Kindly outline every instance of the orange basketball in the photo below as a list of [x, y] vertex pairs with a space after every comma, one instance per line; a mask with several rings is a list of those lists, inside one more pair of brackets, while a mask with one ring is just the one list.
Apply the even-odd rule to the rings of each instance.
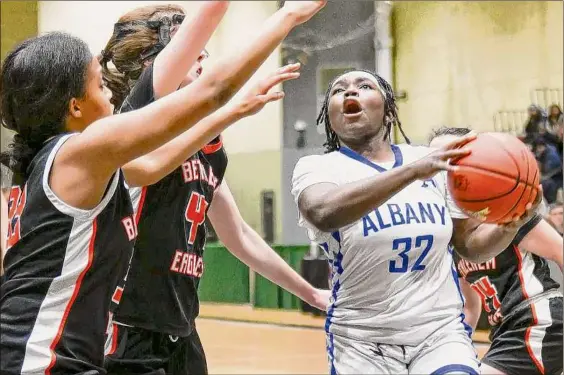
[[503, 133], [483, 133], [465, 146], [473, 152], [469, 155], [452, 163], [460, 167], [458, 172], [448, 172], [448, 188], [457, 205], [468, 215], [482, 219], [489, 223], [508, 223], [516, 216], [520, 216], [525, 213], [527, 204], [533, 201], [538, 193], [539, 177], [539, 171], [535, 157], [523, 142], [511, 135]]

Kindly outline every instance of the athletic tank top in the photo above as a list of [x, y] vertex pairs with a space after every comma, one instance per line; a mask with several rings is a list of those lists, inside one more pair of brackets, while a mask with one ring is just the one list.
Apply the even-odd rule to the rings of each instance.
[[29, 177], [24, 186], [12, 186], [8, 206], [9, 213], [8, 248], [4, 261], [5, 273], [1, 289], [0, 319], [1, 331], [1, 374], [76, 373], [90, 371], [103, 371], [104, 337], [109, 321], [110, 298], [118, 282], [124, 277], [132, 251], [134, 238], [126, 223], [133, 220], [131, 202], [120, 171], [116, 172], [110, 181], [104, 197], [97, 207], [91, 210], [73, 208], [59, 199], [49, 186], [49, 174], [56, 154], [65, 141], [73, 135], [61, 135], [47, 142], [33, 160], [28, 170]]
[[[186, 336], [190, 334], [199, 311], [199, 304], [197, 292], [200, 279], [204, 270], [203, 253], [206, 240], [205, 218], [216, 190], [222, 182], [228, 161], [221, 139], [218, 137], [200, 151], [186, 160], [182, 165], [160, 181], [150, 186], [130, 189], [139, 233], [125, 287], [115, 314], [115, 321], [119, 324], [128, 325], [178, 336]], [[130, 94], [125, 100], [121, 112], [142, 108], [154, 101], [151, 64], [143, 73]]]
[[559, 288], [559, 284], [551, 278], [548, 262], [544, 259], [518, 246], [521, 241], [543, 218], [536, 216], [521, 228], [509, 247], [492, 259], [482, 264], [473, 263], [463, 259], [455, 252], [455, 260], [459, 276], [464, 278], [479, 295], [482, 301], [483, 308], [488, 315], [489, 324], [494, 328], [499, 325], [502, 319], [513, 311], [522, 303], [549, 290]]

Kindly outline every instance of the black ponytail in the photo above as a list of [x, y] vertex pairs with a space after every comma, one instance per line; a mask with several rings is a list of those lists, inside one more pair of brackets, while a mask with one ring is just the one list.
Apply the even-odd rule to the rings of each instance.
[[27, 180], [29, 164], [48, 139], [65, 132], [65, 120], [68, 113], [69, 102], [73, 98], [81, 98], [85, 95], [88, 68], [93, 58], [86, 43], [81, 40], [66, 33], [54, 32], [26, 40], [14, 48], [5, 58], [0, 75], [0, 116], [2, 126], [16, 133], [7, 151], [0, 154], [0, 162], [14, 172], [14, 182]]

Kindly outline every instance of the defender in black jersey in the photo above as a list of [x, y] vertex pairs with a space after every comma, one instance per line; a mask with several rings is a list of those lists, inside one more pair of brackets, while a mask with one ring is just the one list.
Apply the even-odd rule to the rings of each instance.
[[48, 177], [58, 150], [70, 136], [61, 135], [50, 140], [33, 159], [25, 185], [12, 187], [9, 200], [8, 251], [5, 258], [5, 280], [1, 289], [2, 374], [37, 373], [80, 373], [86, 371], [102, 372], [103, 346], [111, 297], [116, 285], [126, 272], [133, 246], [133, 209], [120, 172], [115, 173], [101, 202], [93, 210], [82, 210], [70, 207], [58, 198], [49, 186]]
[[[487, 314], [489, 323], [492, 328], [490, 334], [491, 346], [482, 361], [483, 367], [482, 374], [499, 373], [510, 375], [527, 374], [561, 374], [563, 369], [563, 300], [558, 283], [551, 278], [547, 260], [537, 254], [548, 256], [553, 252], [553, 258], [562, 267], [562, 238], [539, 216], [535, 216], [521, 228], [510, 246], [491, 260], [481, 264], [476, 264], [463, 259], [454, 252], [454, 259], [461, 282], [466, 302], [465, 308], [467, 323], [475, 327], [482, 306]], [[450, 128], [442, 128], [435, 136], [437, 141], [443, 135], [461, 136], [468, 133], [468, 129]]]
[[[519, 374], [560, 374], [563, 369], [563, 300], [558, 283], [551, 278], [547, 261], [519, 246], [525, 236], [541, 222], [542, 218], [538, 216], [521, 228], [512, 245], [493, 259], [483, 264], [474, 264], [454, 256], [459, 275], [480, 298], [480, 302], [487, 314], [489, 323], [492, 327], [490, 334], [491, 345], [482, 362], [508, 375]], [[468, 305], [474, 297], [466, 291], [465, 295]], [[475, 311], [466, 315], [479, 316], [479, 306]]]
[[[148, 357], [140, 362], [147, 362], [147, 368], [169, 368], [167, 361], [181, 373], [198, 374], [208, 373], [203, 350], [194, 323], [199, 311], [197, 293], [198, 285], [204, 269], [203, 254], [206, 237], [205, 219], [216, 190], [222, 182], [228, 162], [227, 156], [222, 144], [221, 137], [217, 137], [170, 174], [153, 185], [137, 188], [129, 188], [139, 233], [130, 271], [127, 277], [126, 290], [116, 301], [115, 322], [108, 345], [108, 372], [115, 373], [120, 364], [127, 364], [129, 351], [133, 349], [135, 357]], [[142, 73], [131, 94], [124, 101], [121, 112], [127, 112], [144, 106], [154, 101], [153, 84], [153, 64]], [[119, 348], [118, 343], [126, 338], [126, 346]], [[190, 361], [185, 361], [186, 350], [189, 350]], [[114, 360], [118, 366], [112, 366]]]
[[[222, 145], [221, 137], [217, 137], [200, 150], [185, 149], [186, 141], [202, 135], [187, 132], [155, 152], [144, 157], [147, 162], [152, 155], [158, 155], [150, 164], [164, 165], [163, 170], [173, 167], [154, 183], [144, 187], [130, 189], [138, 221], [139, 235], [124, 293], [118, 290], [115, 300], [120, 303], [116, 308], [113, 328], [108, 336], [106, 366], [109, 374], [207, 374], [207, 366], [202, 346], [195, 327], [199, 306], [197, 288], [204, 269], [203, 257], [206, 235], [205, 219], [215, 197], [220, 197], [223, 202], [232, 198], [223, 179], [228, 159]], [[187, 84], [197, 78], [202, 71], [200, 63], [203, 53], [185, 78], [188, 69], [163, 72], [161, 56], [186, 62], [185, 58], [177, 59], [193, 46], [176, 45], [178, 46], [141, 63], [146, 66], [121, 106], [121, 113], [142, 107], [164, 96], [162, 81], [177, 81], [171, 87]], [[260, 110], [268, 101], [280, 99], [280, 95], [267, 93], [272, 86], [287, 79], [297, 78], [298, 64], [280, 69], [276, 74], [259, 83], [258, 87], [234, 106], [208, 117], [205, 121], [217, 129]], [[249, 228], [248, 232], [253, 238], [237, 256], [255, 266], [260, 263], [263, 273], [274, 275], [293, 291], [297, 285], [316, 295], [313, 289]], [[165, 36], [160, 46], [144, 47], [158, 54], [164, 45], [182, 40], [193, 25], [185, 23], [180, 26], [174, 40], [170, 40], [171, 32], [168, 25], [182, 19], [183, 14], [173, 14], [157, 7], [144, 10], [160, 21], [159, 38]], [[137, 172], [143, 164], [124, 166], [125, 179], [138, 185], [142, 179]], [[110, 40], [105, 53], [109, 56], [117, 53], [128, 55], [118, 47], [123, 40], [115, 36]], [[235, 219], [246, 225], [233, 209], [231, 201], [229, 210], [225, 210], [222, 223], [231, 223]], [[128, 34], [122, 48], [137, 48], [134, 43], [139, 43], [134, 34]], [[127, 74], [132, 62], [112, 61], [122, 74]], [[142, 25], [145, 20], [133, 18], [141, 12], [134, 10], [126, 18]], [[239, 227], [230, 227], [231, 235], [236, 239], [240, 234]], [[128, 26], [118, 22], [116, 29]], [[108, 80], [112, 80], [112, 73], [108, 71]], [[271, 272], [263, 271], [270, 266]], [[249, 246], [258, 248], [250, 250]]]
[[[65, 33], [50, 33], [24, 41], [5, 56], [0, 76], [2, 91], [0, 116], [2, 125], [16, 133], [8, 153], [2, 153], [0, 161], [11, 169], [15, 175], [9, 211], [9, 239], [1, 288], [0, 323], [2, 334], [0, 341], [0, 373], [5, 374], [105, 374], [103, 367], [104, 333], [110, 325], [109, 300], [118, 283], [123, 282], [134, 239], [137, 233], [130, 200], [126, 197], [120, 167], [162, 146], [220, 107], [235, 94], [268, 55], [293, 27], [305, 21], [321, 8], [311, 6], [283, 19], [269, 34], [273, 38], [243, 55], [226, 58], [195, 84], [171, 94], [163, 101], [123, 115], [112, 116], [110, 93], [105, 86], [98, 59], [92, 56], [86, 43]], [[198, 139], [185, 142], [187, 147], [201, 148], [207, 143]], [[198, 123], [198, 130], [204, 134], [214, 133], [210, 126]]]

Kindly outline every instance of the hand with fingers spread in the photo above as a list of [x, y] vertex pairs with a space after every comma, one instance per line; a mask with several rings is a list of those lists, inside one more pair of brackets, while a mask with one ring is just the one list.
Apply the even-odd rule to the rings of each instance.
[[511, 232], [515, 232], [530, 220], [537, 214], [538, 207], [541, 203], [543, 198], [543, 192], [542, 187], [543, 186], [539, 185], [535, 198], [531, 202], [527, 204], [525, 213], [520, 216], [515, 216], [512, 221], [504, 224], [497, 224], [501, 227], [506, 230]]
[[447, 144], [425, 157], [419, 160], [413, 164], [418, 179], [426, 179], [430, 178], [440, 171], [456, 171], [457, 166], [450, 164], [450, 161], [455, 160], [470, 154], [470, 150], [464, 149], [463, 146], [476, 138], [476, 134], [471, 133], [463, 137], [461, 137]]
[[280, 91], [274, 91], [273, 88], [279, 84], [285, 81], [296, 79], [300, 76], [299, 70], [301, 66], [299, 63], [286, 65], [259, 82], [239, 101], [235, 105], [239, 117], [244, 117], [253, 115], [260, 111], [267, 103], [279, 100], [284, 97], [284, 93]]

